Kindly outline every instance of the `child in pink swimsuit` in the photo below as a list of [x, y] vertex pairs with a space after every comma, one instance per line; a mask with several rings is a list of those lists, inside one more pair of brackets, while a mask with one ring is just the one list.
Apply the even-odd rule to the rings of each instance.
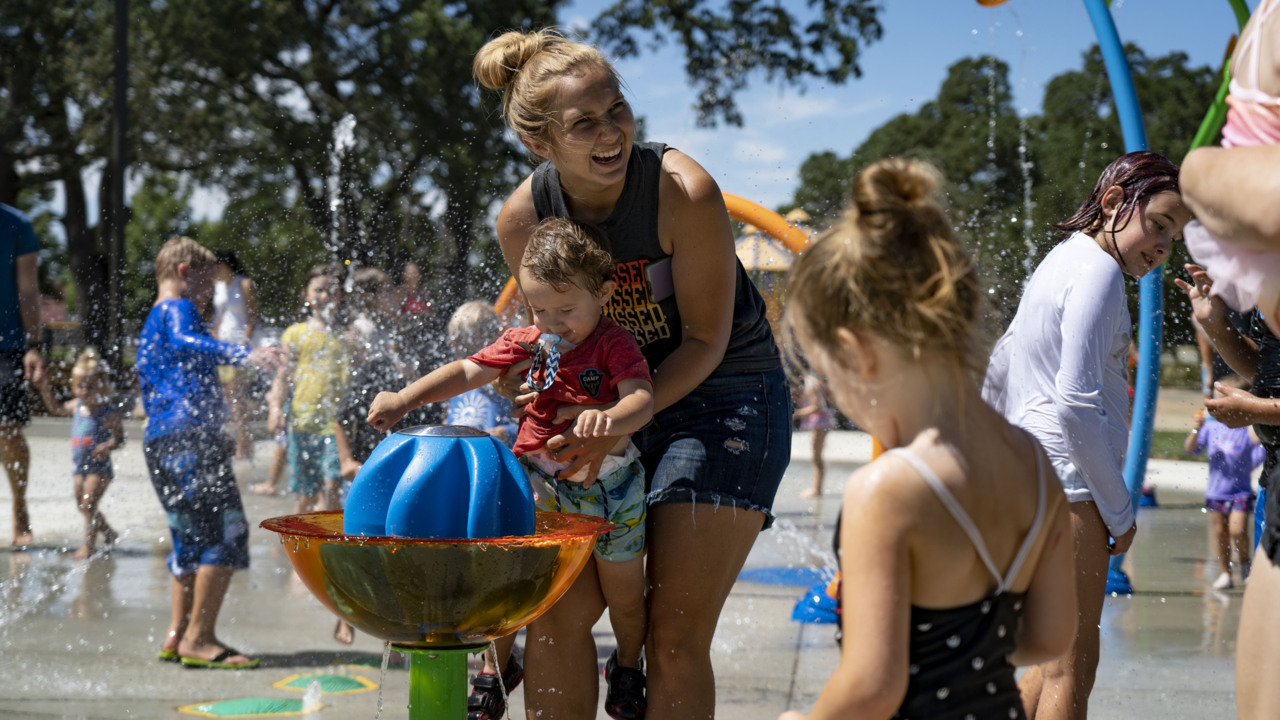
[[[1274, 73], [1262, 74], [1264, 63], [1280, 64], [1280, 57], [1265, 57], [1276, 52], [1266, 46], [1270, 40], [1280, 34], [1275, 12], [1280, 6], [1280, 0], [1262, 0], [1242, 34], [1240, 43], [1234, 55], [1226, 124], [1222, 131], [1222, 148], [1280, 144], [1280, 96], [1280, 80]], [[1280, 333], [1280, 248], [1266, 248], [1241, 243], [1239, 238], [1217, 238], [1196, 220], [1186, 227], [1185, 236], [1189, 253], [1215, 280], [1211, 293], [1220, 296], [1232, 308], [1243, 312], [1258, 306], [1273, 332]]]

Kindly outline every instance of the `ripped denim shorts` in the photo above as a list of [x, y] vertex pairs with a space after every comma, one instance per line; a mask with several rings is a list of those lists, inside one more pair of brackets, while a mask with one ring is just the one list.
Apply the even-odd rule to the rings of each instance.
[[764, 512], [766, 529], [773, 523], [772, 504], [791, 455], [792, 409], [791, 392], [783, 369], [761, 373], [713, 375], [677, 403], [656, 414], [651, 424], [633, 436], [646, 471], [649, 507], [667, 503], [704, 502]]

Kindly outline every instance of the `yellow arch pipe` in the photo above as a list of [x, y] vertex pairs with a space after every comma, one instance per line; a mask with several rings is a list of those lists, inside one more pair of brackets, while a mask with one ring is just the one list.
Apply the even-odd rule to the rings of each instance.
[[[780, 241], [794, 254], [800, 254], [809, 243], [809, 236], [802, 230], [786, 221], [781, 215], [754, 202], [733, 194], [726, 192], [722, 194], [729, 215], [733, 220], [754, 226], [766, 234]], [[494, 305], [495, 310], [501, 317], [516, 310], [512, 305], [516, 302], [518, 291], [514, 278], [509, 278]]]

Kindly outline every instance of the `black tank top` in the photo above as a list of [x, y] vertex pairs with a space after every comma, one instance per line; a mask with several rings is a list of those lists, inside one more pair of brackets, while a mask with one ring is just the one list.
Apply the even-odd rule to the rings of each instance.
[[[671, 256], [663, 251], [658, 234], [658, 202], [662, 157], [667, 148], [663, 143], [635, 143], [631, 152], [623, 192], [608, 218], [599, 225], [610, 239], [618, 287], [605, 312], [635, 337], [652, 369], [657, 367], [681, 342], [681, 325], [670, 267]], [[765, 303], [737, 258], [734, 309], [731, 335], [722, 361], [713, 374], [729, 374], [773, 371], [782, 365], [766, 315]], [[539, 221], [549, 217], [572, 218], [561, 190], [559, 172], [549, 160], [534, 169], [531, 185], [533, 201]]]

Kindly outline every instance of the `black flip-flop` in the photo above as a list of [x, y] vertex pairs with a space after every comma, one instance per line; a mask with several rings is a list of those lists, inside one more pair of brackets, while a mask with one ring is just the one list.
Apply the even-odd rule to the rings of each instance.
[[247, 657], [236, 649], [227, 648], [211, 660], [188, 656], [181, 657], [180, 660], [183, 666], [188, 668], [241, 670], [257, 668], [261, 661], [257, 658], [250, 658], [247, 662], [237, 663], [226, 663], [227, 658], [239, 655]]

